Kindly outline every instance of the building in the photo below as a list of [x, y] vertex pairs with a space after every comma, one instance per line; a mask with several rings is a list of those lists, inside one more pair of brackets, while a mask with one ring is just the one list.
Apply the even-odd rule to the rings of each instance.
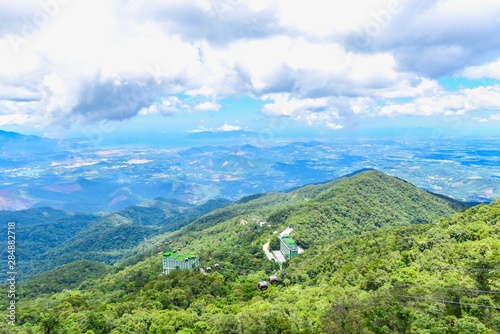
[[181, 254], [175, 252], [165, 252], [163, 255], [163, 274], [167, 274], [176, 269], [184, 269], [193, 270], [199, 267], [199, 256], [190, 254], [186, 255]]
[[286, 259], [290, 259], [297, 255], [298, 253], [298, 247], [290, 236], [286, 235], [284, 235], [280, 237], [280, 250]]

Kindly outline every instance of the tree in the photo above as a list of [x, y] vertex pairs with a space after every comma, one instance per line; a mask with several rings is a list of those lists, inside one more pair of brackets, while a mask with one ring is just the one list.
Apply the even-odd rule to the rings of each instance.
[[213, 333], [238, 334], [242, 332], [240, 324], [238, 320], [235, 315], [231, 314], [221, 314], [215, 321], [214, 325], [209, 333]]
[[48, 310], [48, 311], [40, 313], [39, 317], [38, 322], [40, 325], [45, 334], [51, 334], [59, 323], [59, 319], [58, 315], [51, 310]]

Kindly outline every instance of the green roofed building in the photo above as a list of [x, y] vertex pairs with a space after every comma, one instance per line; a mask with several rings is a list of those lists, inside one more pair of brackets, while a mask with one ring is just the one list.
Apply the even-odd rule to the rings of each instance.
[[165, 252], [163, 255], [163, 274], [167, 274], [176, 269], [184, 269], [193, 270], [199, 267], [199, 256], [197, 255], [189, 254], [185, 255], [174, 252]]
[[280, 249], [281, 253], [286, 257], [284, 258], [290, 259], [297, 255], [298, 253], [298, 247], [290, 236], [286, 235], [284, 235], [280, 237]]

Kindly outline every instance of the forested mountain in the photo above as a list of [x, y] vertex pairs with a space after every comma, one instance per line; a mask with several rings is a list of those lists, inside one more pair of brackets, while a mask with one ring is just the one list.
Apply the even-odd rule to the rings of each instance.
[[500, 327], [500, 200], [490, 205], [480, 205], [430, 224], [379, 230], [320, 246], [306, 253], [282, 273], [283, 284], [325, 288], [316, 292], [326, 297], [329, 290], [333, 297], [330, 305], [325, 310], [321, 321], [324, 331], [338, 333], [499, 333]]
[[[16, 222], [16, 234], [17, 238], [16, 249], [18, 263], [19, 279], [23, 280], [34, 274], [42, 273], [61, 265], [80, 260], [89, 260], [112, 264], [129, 257], [153, 246], [153, 241], [145, 242], [153, 236], [170, 231], [176, 230], [188, 224], [196, 218], [217, 208], [227, 205], [229, 201], [221, 199], [209, 201], [199, 206], [194, 206], [188, 203], [160, 198], [137, 205], [129, 207], [115, 213], [97, 213], [93, 214], [71, 213], [49, 208], [37, 208], [19, 211], [0, 211], [0, 232], [6, 235], [7, 222], [12, 221]], [[6, 249], [6, 238], [0, 244]], [[0, 278], [4, 279], [6, 274], [2, 271]]]
[[22, 288], [19, 294], [25, 298], [34, 298], [42, 294], [60, 292], [66, 289], [74, 289], [82, 286], [83, 283], [103, 276], [111, 270], [111, 267], [99, 262], [95, 262], [84, 260], [80, 260], [63, 265], [42, 274], [31, 277], [26, 283], [22, 284]]
[[304, 196], [304, 204], [279, 210], [270, 215], [269, 220], [274, 223], [286, 224], [295, 228], [297, 232], [295, 239], [305, 247], [317, 242], [337, 239], [383, 227], [425, 223], [429, 223], [442, 216], [464, 209], [467, 205], [448, 198], [442, 198], [423, 190], [417, 188], [407, 182], [373, 170], [360, 173], [347, 178], [342, 178], [326, 185], [305, 187], [294, 191], [293, 196]]
[[[190, 251], [201, 252], [210, 252], [214, 244], [225, 244], [229, 239], [234, 241], [227, 246], [237, 248], [243, 245], [258, 252], [262, 241], [270, 237], [272, 231], [290, 227], [294, 228], [293, 237], [300, 246], [307, 248], [313, 245], [338, 239], [383, 227], [427, 223], [465, 208], [467, 204], [439, 196], [417, 188], [407, 182], [376, 171], [370, 170], [324, 184], [306, 186], [287, 193], [273, 193], [250, 196], [199, 218], [182, 230], [169, 236], [175, 247], [188, 247]], [[262, 228], [256, 228], [256, 221], [265, 221], [267, 225]]]
[[[96, 266], [94, 278], [69, 278], [66, 288], [63, 281], [57, 281], [56, 288], [46, 290], [56, 270], [19, 285], [17, 327], [12, 328], [2, 322], [5, 333], [285, 333], [495, 333], [500, 331], [500, 202], [463, 209], [465, 205], [418, 189], [405, 182], [374, 171], [368, 171], [326, 184], [309, 186], [286, 193], [270, 194], [249, 197], [206, 214], [179, 230], [158, 236], [156, 240], [171, 240], [170, 246], [199, 254], [202, 267], [220, 263], [221, 269], [208, 274], [177, 270], [167, 275], [161, 275], [161, 256], [150, 251], [138, 254], [112, 269]], [[291, 234], [306, 252], [287, 262], [278, 273], [279, 283], [262, 292], [256, 288], [257, 283], [279, 269], [263, 255], [262, 244], [274, 237], [274, 232], [290, 226], [295, 229]], [[63, 276], [71, 273], [67, 268], [90, 268], [96, 264], [79, 262], [60, 268]], [[143, 227], [154, 221], [142, 220]], [[152, 203], [148, 207], [155, 207], [162, 203]]]
[[[314, 243], [329, 241], [385, 226], [407, 225], [413, 223], [428, 223], [438, 218], [464, 208], [465, 204], [437, 196], [417, 188], [406, 182], [373, 170], [369, 170], [338, 179], [329, 183], [307, 186], [285, 193], [272, 193], [248, 196], [230, 205], [227, 200], [213, 200], [199, 206], [194, 206], [188, 203], [160, 198], [123, 209], [115, 213], [75, 214], [49, 208], [38, 208], [21, 211], [0, 211], [1, 222], [4, 230], [8, 221], [17, 221], [17, 243], [20, 281], [34, 274], [39, 274], [64, 264], [79, 260], [88, 260], [112, 264], [130, 257], [167, 239], [173, 241], [175, 247], [187, 247], [192, 251], [210, 254], [214, 251], [213, 245], [228, 240], [234, 240], [228, 247], [238, 247], [242, 243], [254, 254], [260, 252], [262, 241], [270, 236], [268, 229], [295, 227], [294, 237], [300, 246], [307, 248]], [[270, 227], [255, 229], [257, 221], [266, 221]], [[171, 235], [160, 235], [183, 228], [187, 228]], [[253, 222], [245, 227], [241, 222]], [[250, 230], [245, 233], [240, 233], [243, 228]], [[157, 241], [148, 240], [155, 236]]]

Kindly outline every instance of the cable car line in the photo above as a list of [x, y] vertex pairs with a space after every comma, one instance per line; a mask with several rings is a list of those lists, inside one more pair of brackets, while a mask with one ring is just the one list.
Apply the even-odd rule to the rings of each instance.
[[465, 291], [478, 293], [491, 294], [500, 294], [500, 291], [479, 290], [475, 289], [459, 288], [439, 287], [435, 286], [429, 286], [414, 284], [392, 284], [395, 286], [413, 286], [426, 288], [431, 289], [444, 290], [461, 291]]
[[500, 307], [493, 306], [489, 305], [479, 304], [468, 303], [452, 301], [449, 300], [437, 299], [422, 297], [413, 296], [405, 295], [394, 295], [399, 297], [412, 299], [421, 300], [435, 301], [448, 304], [456, 304], [460, 305], [473, 306], [485, 308], [495, 309], [500, 310]]

